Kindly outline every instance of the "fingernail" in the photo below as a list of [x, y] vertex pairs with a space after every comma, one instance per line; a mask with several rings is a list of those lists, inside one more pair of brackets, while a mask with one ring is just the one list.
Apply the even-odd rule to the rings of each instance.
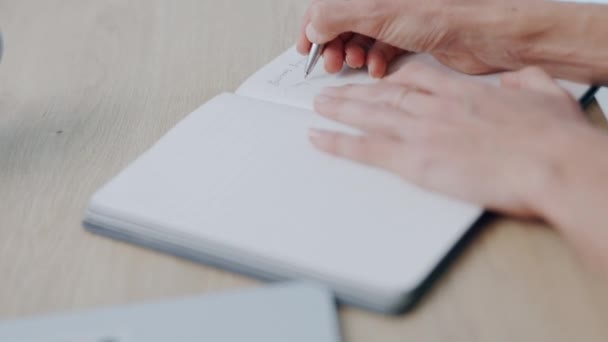
[[368, 73], [370, 77], [376, 79], [374, 78], [378, 78], [375, 76], [374, 69], [374, 64], [369, 64], [368, 67]]
[[318, 32], [312, 25], [312, 23], [309, 23], [306, 28], [306, 35], [309, 40], [313, 43], [321, 44], [322, 43], [322, 38], [320, 34]]
[[381, 79], [382, 77], [382, 71], [378, 61], [376, 60], [374, 60], [370, 62], [368, 66], [368, 70], [370, 77], [374, 78], [375, 79]]
[[370, 77], [374, 79], [379, 79], [383, 77], [381, 76], [380, 76], [375, 67], [375, 65], [370, 65], [368, 70], [369, 72]]
[[355, 64], [352, 60], [352, 56], [351, 55], [347, 53], [345, 59], [346, 62], [349, 67], [353, 69], [357, 69], [361, 67], [360, 66]]

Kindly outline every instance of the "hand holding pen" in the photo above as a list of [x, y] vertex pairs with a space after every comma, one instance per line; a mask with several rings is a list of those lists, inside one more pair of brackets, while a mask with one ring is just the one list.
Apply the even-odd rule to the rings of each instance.
[[[385, 75], [391, 62], [399, 55], [407, 51], [431, 53], [442, 63], [457, 70], [467, 73], [485, 73], [509, 68], [511, 61], [505, 61], [504, 56], [512, 55], [513, 46], [523, 46], [516, 40], [504, 39], [504, 23], [510, 21], [511, 13], [503, 10], [504, 4], [493, 2], [456, 5], [451, 0], [435, 0], [424, 2], [412, 0], [315, 0], [311, 4], [304, 18], [297, 44], [298, 51], [304, 55], [309, 54], [313, 43], [325, 45], [322, 53], [326, 72], [336, 73], [342, 70], [344, 64], [356, 69], [367, 67], [371, 77], [379, 78]], [[487, 16], [479, 16], [480, 10], [484, 13], [504, 14], [504, 18], [495, 14], [496, 22], [487, 20]], [[549, 6], [558, 6], [553, 4], [526, 5], [522, 3], [518, 7], [528, 6], [534, 10]], [[536, 18], [537, 14], [531, 10], [530, 18]], [[492, 42], [492, 47], [487, 46], [488, 42]]]
[[[335, 23], [345, 17], [335, 15], [329, 16], [318, 15], [316, 8], [325, 6], [332, 3], [337, 3], [356, 6], [358, 1], [330, 0], [320, 0], [313, 3], [306, 14], [298, 40], [297, 47], [299, 53], [310, 56], [307, 65], [312, 66], [307, 70], [311, 72], [317, 61], [319, 56], [323, 56], [325, 70], [330, 73], [336, 73], [342, 70], [345, 62], [350, 68], [358, 69], [367, 66], [371, 77], [379, 78], [385, 75], [388, 65], [402, 50], [387, 44], [382, 43], [362, 34], [344, 33], [337, 35], [330, 35], [324, 32], [349, 32], [354, 31], [354, 27], [350, 27], [347, 22], [339, 25], [350, 28], [343, 31], [335, 30]], [[324, 34], [320, 34], [311, 26], [313, 22], [322, 22], [321, 27], [331, 26], [331, 30], [320, 30]]]

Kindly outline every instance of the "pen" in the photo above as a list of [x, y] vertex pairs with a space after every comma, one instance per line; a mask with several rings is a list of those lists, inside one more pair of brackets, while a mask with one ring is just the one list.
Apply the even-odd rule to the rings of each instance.
[[305, 78], [311, 73], [319, 59], [323, 51], [323, 45], [321, 44], [315, 44], [313, 43], [309, 54], [305, 68]]

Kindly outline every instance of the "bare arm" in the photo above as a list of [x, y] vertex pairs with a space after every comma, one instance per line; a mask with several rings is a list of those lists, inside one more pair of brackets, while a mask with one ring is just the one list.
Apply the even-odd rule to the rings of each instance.
[[547, 176], [548, 181], [542, 192], [536, 194], [537, 210], [574, 246], [576, 251], [590, 263], [601, 268], [608, 274], [608, 159], [605, 154], [608, 149], [608, 134], [599, 130], [590, 131], [581, 127], [574, 127], [567, 135], [556, 136], [552, 139], [555, 143], [554, 152], [557, 167], [548, 169]]
[[501, 68], [510, 69], [519, 69], [525, 66], [534, 65], [540, 66], [554, 77], [562, 78], [596, 84], [608, 84], [608, 5], [566, 3], [547, 1], [532, 1], [519, 4], [505, 4], [498, 8], [487, 7], [487, 12], [480, 17], [481, 23], [468, 22], [468, 25], [492, 28], [483, 33], [471, 26], [467, 28], [467, 22], [460, 23], [467, 29], [462, 30], [464, 44], [482, 58], [487, 58], [489, 63]]
[[429, 52], [445, 64], [466, 73], [484, 73], [502, 70], [514, 70], [531, 65], [539, 66], [555, 77], [600, 84], [608, 83], [608, 5], [583, 4], [533, 0], [507, 2], [492, 0], [469, 1], [435, 0], [420, 1], [416, 0], [314, 0], [304, 20], [298, 42], [298, 50], [305, 54], [310, 47], [310, 42], [326, 43], [325, 64], [329, 72], [338, 72], [345, 60], [352, 67], [364, 66], [366, 59], [372, 76], [380, 77], [386, 72], [386, 67], [400, 51]]

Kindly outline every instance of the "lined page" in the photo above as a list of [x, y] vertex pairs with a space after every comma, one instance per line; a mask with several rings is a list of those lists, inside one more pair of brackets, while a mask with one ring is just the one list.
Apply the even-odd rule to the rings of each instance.
[[[319, 93], [322, 88], [329, 86], [337, 86], [354, 83], [367, 84], [378, 81], [369, 77], [365, 69], [356, 70], [346, 67], [338, 74], [329, 74], [324, 71], [322, 59], [308, 78], [304, 79], [304, 69], [307, 57], [299, 54], [295, 48], [291, 48], [261, 69], [242, 84], [236, 92], [239, 95], [312, 110], [314, 97]], [[428, 54], [411, 54], [402, 56], [396, 61], [392, 63], [389, 73], [399, 69], [403, 65], [416, 61], [432, 66], [451, 74], [455, 77], [474, 79], [495, 84], [499, 83], [499, 75], [470, 76], [455, 71], [443, 65], [432, 56]], [[577, 98], [582, 97], [589, 86], [566, 82], [560, 83]]]

